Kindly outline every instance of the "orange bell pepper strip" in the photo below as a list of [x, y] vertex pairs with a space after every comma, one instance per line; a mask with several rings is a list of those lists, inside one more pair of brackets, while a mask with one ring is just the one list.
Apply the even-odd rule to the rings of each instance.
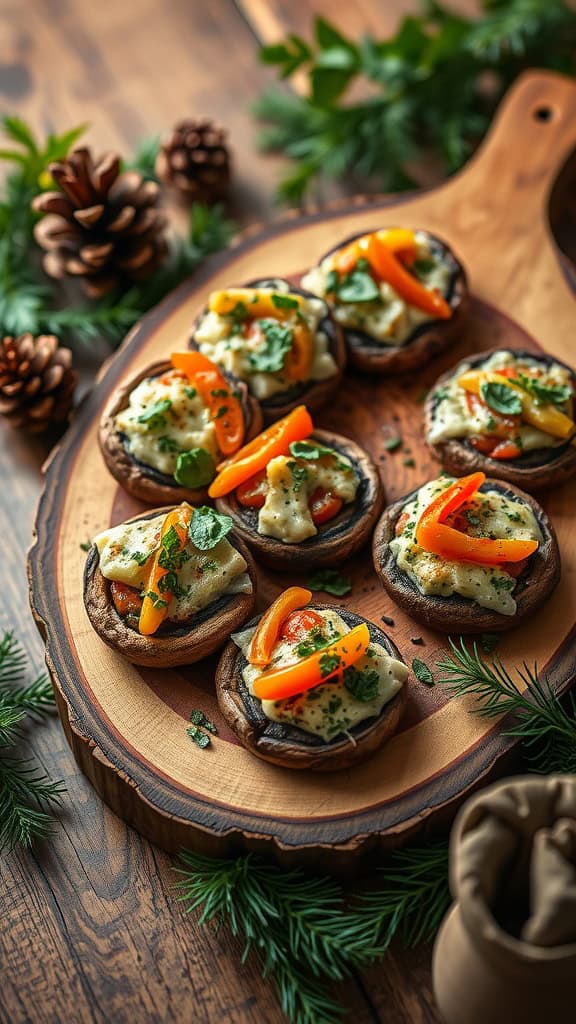
[[[383, 229], [373, 233], [390, 251], [411, 261], [415, 258], [417, 249], [414, 232], [408, 229], [394, 228], [396, 229]], [[350, 243], [337, 253], [334, 260], [334, 267], [340, 274], [345, 275], [353, 271], [359, 259], [366, 258], [364, 249], [359, 246], [361, 242], [365, 245], [370, 235], [364, 235]]]
[[493, 566], [508, 562], [518, 562], [528, 557], [538, 549], [537, 540], [494, 539], [472, 537], [443, 523], [449, 514], [462, 506], [478, 489], [485, 479], [485, 473], [475, 473], [456, 481], [434, 500], [421, 515], [416, 528], [415, 537], [417, 544], [425, 550], [434, 553], [447, 560], [471, 562], [475, 564]]
[[160, 592], [159, 583], [169, 570], [158, 564], [163, 551], [162, 541], [173, 526], [177, 534], [181, 549], [186, 545], [188, 534], [188, 530], [193, 510], [186, 502], [167, 514], [161, 529], [159, 545], [154, 554], [148, 577], [139, 620], [139, 632], [143, 635], [153, 635], [158, 629], [166, 617], [170, 595], [169, 591]]
[[[326, 647], [293, 664], [266, 672], [256, 679], [253, 685], [253, 694], [261, 700], [277, 700], [286, 699], [306, 691], [332, 679], [346, 668], [358, 661], [365, 653], [370, 643], [370, 633], [366, 623], [362, 623], [343, 636]], [[326, 665], [335, 665], [332, 670], [326, 671]]]
[[449, 319], [452, 315], [452, 309], [437, 289], [430, 290], [420, 283], [417, 278], [404, 268], [393, 252], [374, 235], [371, 235], [365, 244], [361, 243], [364, 255], [377, 277], [389, 284], [406, 303], [440, 319]]
[[[210, 311], [222, 316], [229, 315], [234, 312], [239, 305], [245, 305], [247, 315], [250, 319], [265, 318], [269, 317], [279, 320], [288, 319], [301, 309], [304, 301], [303, 297], [294, 293], [274, 292], [274, 290], [261, 291], [257, 289], [241, 288], [232, 288], [227, 290], [211, 292], [209, 299], [209, 307]], [[280, 301], [275, 304], [274, 295], [280, 296]]]
[[214, 363], [198, 351], [172, 352], [171, 361], [175, 369], [184, 372], [186, 376], [196, 387], [204, 404], [209, 410], [215, 429], [219, 450], [224, 455], [230, 455], [238, 451], [244, 439], [245, 427], [242, 406], [238, 398], [233, 394], [229, 383], [224, 375]]
[[285, 376], [290, 380], [299, 381], [306, 381], [309, 375], [313, 357], [313, 345], [312, 336], [307, 324], [300, 322], [293, 325], [293, 340], [292, 345], [286, 357], [284, 369]]
[[248, 660], [251, 665], [262, 666], [267, 666], [270, 662], [273, 650], [279, 638], [282, 625], [292, 612], [302, 608], [311, 600], [312, 594], [310, 590], [295, 586], [287, 589], [278, 597], [263, 615], [252, 639], [248, 656]]
[[301, 405], [292, 410], [287, 416], [273, 424], [241, 449], [235, 455], [218, 466], [219, 472], [209, 488], [209, 497], [214, 498], [221, 497], [229, 493], [261, 470], [266, 468], [270, 460], [276, 456], [288, 454], [290, 443], [309, 437], [314, 429], [311, 417], [305, 406]]

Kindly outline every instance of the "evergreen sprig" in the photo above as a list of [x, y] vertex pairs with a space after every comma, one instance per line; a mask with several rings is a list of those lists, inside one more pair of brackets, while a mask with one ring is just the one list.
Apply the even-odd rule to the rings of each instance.
[[473, 710], [482, 717], [511, 716], [511, 722], [504, 725], [504, 734], [520, 739], [530, 770], [544, 774], [576, 772], [576, 702], [573, 692], [560, 701], [548, 677], [540, 679], [537, 666], [530, 668], [525, 661], [510, 672], [496, 655], [490, 665], [483, 660], [475, 642], [469, 650], [461, 637], [458, 643], [450, 639], [451, 655], [438, 662], [437, 669], [446, 674], [438, 681], [454, 696], [472, 696], [477, 702]]
[[15, 755], [12, 749], [22, 737], [22, 727], [27, 715], [40, 720], [55, 708], [53, 691], [46, 674], [23, 686], [26, 671], [26, 659], [23, 651], [11, 632], [5, 632], [0, 643], [0, 851], [20, 845], [28, 848], [36, 841], [46, 838], [53, 830], [52, 810], [59, 802], [64, 788], [62, 782], [54, 782], [38, 769], [30, 759]]
[[[413, 185], [408, 169], [409, 162], [435, 149], [449, 172], [459, 167], [485, 132], [498, 100], [519, 73], [527, 67], [540, 66], [575, 75], [576, 14], [564, 0], [481, 0], [481, 16], [476, 19], [463, 16], [437, 0], [422, 0], [420, 15], [404, 17], [395, 35], [382, 41], [368, 35], [357, 41], [349, 38], [322, 17], [315, 18], [313, 43], [294, 35], [261, 50], [261, 61], [275, 67], [281, 80], [305, 71], [308, 81], [307, 96], [301, 97], [277, 88], [267, 89], [256, 104], [255, 113], [269, 126], [261, 135], [262, 148], [282, 152], [293, 160], [294, 168], [280, 184], [280, 195], [289, 201], [299, 202], [317, 179], [352, 177], [386, 189], [401, 189]], [[347, 100], [352, 87], [361, 100]], [[493, 82], [490, 91], [483, 85], [488, 75]]]
[[[91, 345], [100, 339], [116, 345], [142, 316], [192, 273], [206, 257], [227, 245], [237, 226], [226, 218], [222, 205], [210, 207], [199, 203], [192, 204], [187, 236], [171, 238], [169, 256], [150, 281], [138, 286], [121, 289], [99, 300], [80, 301], [62, 306], [57, 285], [45, 276], [40, 265], [40, 254], [32, 233], [38, 216], [32, 210], [31, 201], [40, 191], [56, 187], [47, 169], [50, 162], [63, 159], [87, 127], [81, 126], [60, 135], [49, 135], [43, 144], [36, 138], [27, 124], [18, 118], [5, 117], [0, 120], [0, 127], [9, 141], [9, 148], [0, 148], [0, 159], [14, 168], [7, 176], [0, 205], [0, 334], [53, 333], [66, 343]], [[142, 143], [132, 161], [125, 165], [137, 170], [147, 179], [155, 179], [154, 164], [160, 140], [153, 138]]]
[[387, 866], [378, 871], [371, 891], [350, 896], [330, 878], [311, 876], [299, 870], [285, 870], [249, 854], [234, 860], [216, 860], [188, 852], [181, 855], [185, 868], [178, 870], [183, 877], [177, 888], [189, 912], [198, 911], [200, 924], [226, 923], [234, 935], [244, 940], [243, 961], [253, 951], [259, 955], [263, 977], [273, 977], [284, 1013], [292, 1024], [332, 1024], [341, 1018], [342, 1008], [330, 995], [331, 984], [374, 962], [385, 953], [395, 935], [400, 931], [407, 945], [433, 936], [450, 902], [447, 877], [447, 844], [443, 842], [392, 853]]

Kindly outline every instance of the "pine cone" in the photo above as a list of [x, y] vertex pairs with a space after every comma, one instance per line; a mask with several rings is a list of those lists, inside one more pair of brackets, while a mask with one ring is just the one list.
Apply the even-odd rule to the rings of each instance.
[[158, 210], [159, 190], [157, 183], [142, 180], [142, 176], [133, 170], [119, 174], [120, 162], [118, 156], [110, 153], [95, 161], [88, 148], [77, 148], [63, 162], [49, 164], [49, 172], [63, 191], [45, 192], [34, 199], [33, 208], [45, 215], [35, 227], [35, 239], [47, 252], [42, 263], [50, 277], [61, 278], [68, 274], [80, 278], [84, 291], [92, 298], [98, 298], [118, 286], [147, 279], [165, 258], [167, 247], [164, 232], [167, 218]]
[[189, 200], [212, 203], [224, 197], [230, 184], [230, 159], [224, 129], [207, 119], [186, 119], [176, 125], [171, 135], [162, 145], [156, 161], [156, 173], [165, 184], [176, 189]]
[[59, 346], [58, 339], [52, 335], [42, 335], [35, 338], [29, 332], [16, 338], [7, 336], [0, 340], [0, 412], [12, 425], [34, 433], [40, 433], [53, 424], [66, 421], [71, 410], [78, 374], [72, 367], [72, 354], [70, 350]]

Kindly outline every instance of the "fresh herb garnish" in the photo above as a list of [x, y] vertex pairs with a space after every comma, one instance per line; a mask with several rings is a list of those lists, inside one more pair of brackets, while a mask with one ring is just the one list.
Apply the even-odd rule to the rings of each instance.
[[481, 636], [481, 641], [482, 647], [485, 653], [493, 653], [496, 649], [501, 638], [499, 634], [489, 633], [483, 633]]
[[217, 420], [217, 419], [221, 418], [227, 414], [229, 410], [228, 406], [221, 406], [213, 416], [213, 420]]
[[189, 528], [189, 536], [196, 548], [203, 551], [210, 550], [226, 537], [233, 527], [233, 521], [230, 516], [224, 515], [207, 506], [202, 506], [193, 510]]
[[214, 735], [217, 735], [217, 728], [213, 722], [199, 709], [192, 709], [190, 715], [190, 722], [194, 725], [202, 727]]
[[380, 678], [378, 673], [375, 669], [358, 670], [354, 666], [350, 666], [343, 671], [343, 679], [346, 689], [359, 701], [365, 703], [373, 701], [378, 694]]
[[326, 638], [319, 627], [315, 627], [308, 633], [307, 637], [298, 643], [296, 647], [296, 652], [300, 658], [307, 657], [311, 655], [334, 642], [341, 637], [338, 631], [332, 631], [330, 638]]
[[433, 398], [436, 403], [439, 404], [448, 398], [450, 393], [449, 389], [446, 385], [442, 387], [438, 388], [433, 392]]
[[300, 466], [297, 462], [289, 461], [286, 466], [290, 470], [293, 480], [292, 490], [297, 494], [302, 488], [308, 477], [308, 471], [305, 466]]
[[292, 326], [270, 319], [262, 319], [258, 321], [266, 342], [257, 352], [251, 353], [249, 358], [252, 369], [258, 372], [277, 373], [283, 369], [286, 357], [292, 346], [294, 338], [294, 332]]
[[341, 659], [339, 655], [322, 654], [319, 660], [320, 672], [323, 679], [337, 672], [341, 663]]
[[215, 397], [220, 397], [229, 398], [229, 391], [224, 388], [217, 388], [215, 389], [211, 389], [210, 394]]
[[352, 581], [349, 577], [342, 575], [335, 569], [319, 569], [309, 575], [306, 582], [307, 587], [314, 591], [322, 591], [337, 596], [343, 596], [351, 592], [352, 588]]
[[522, 402], [520, 396], [511, 388], [504, 384], [493, 382], [483, 382], [480, 386], [481, 397], [488, 406], [495, 411], [503, 415], [520, 415], [522, 411]]
[[537, 379], [519, 372], [517, 378], [514, 378], [515, 383], [518, 383], [520, 387], [535, 398], [538, 404], [552, 404], [561, 405], [567, 402], [572, 396], [572, 389], [570, 386], [556, 385], [546, 385]]
[[326, 283], [325, 288], [326, 290], [326, 294], [330, 294], [335, 293], [338, 287], [339, 279], [339, 273], [333, 269], [328, 272], [326, 279]]
[[290, 443], [289, 448], [290, 453], [295, 457], [309, 461], [316, 461], [325, 455], [332, 455], [336, 454], [334, 450], [328, 447], [323, 446], [313, 441], [296, 441]]
[[197, 395], [197, 389], [187, 385], [184, 389], [185, 394], [190, 400], [194, 399]]
[[433, 258], [425, 258], [417, 258], [411, 265], [410, 270], [419, 278], [426, 278], [435, 268], [436, 264]]
[[160, 597], [155, 591], [150, 590], [144, 592], [142, 596], [147, 597], [152, 601], [154, 608], [166, 608], [168, 605], [168, 601]]
[[180, 452], [180, 448], [177, 442], [172, 438], [167, 435], [162, 435], [157, 440], [157, 447], [161, 453], [176, 454]]
[[127, 548], [123, 548], [122, 554], [129, 559], [136, 562], [140, 568], [144, 566], [150, 557], [151, 552], [132, 551]]
[[394, 436], [385, 440], [384, 445], [385, 450], [392, 453], [402, 446], [402, 438], [398, 436]]
[[412, 468], [415, 466], [415, 462], [414, 458], [410, 457], [403, 460], [403, 464], [405, 467]]
[[170, 410], [173, 402], [167, 398], [151, 403], [137, 419], [137, 423], [146, 424], [152, 430], [156, 430], [166, 426], [166, 418], [164, 414]]
[[275, 307], [279, 309], [283, 309], [298, 310], [300, 304], [297, 300], [287, 295], [279, 293], [274, 293], [270, 296]]
[[429, 667], [421, 660], [415, 657], [412, 661], [412, 670], [417, 680], [430, 687], [434, 686], [434, 677]]
[[192, 488], [197, 488], [205, 486], [213, 480], [215, 473], [215, 465], [211, 454], [203, 448], [196, 448], [178, 454], [174, 475], [176, 482], [185, 487]]
[[337, 296], [340, 301], [344, 303], [357, 303], [377, 301], [381, 298], [380, 291], [378, 286], [370, 275], [364, 271], [356, 269], [342, 279], [338, 284], [336, 291]]
[[211, 745], [211, 741], [210, 737], [207, 733], [202, 731], [197, 725], [192, 725], [187, 728], [187, 734], [200, 749], [205, 749]]
[[490, 582], [495, 590], [499, 592], [502, 591], [512, 591], [516, 584], [516, 580], [508, 575], [507, 574], [500, 576], [490, 576]]
[[92, 545], [92, 541], [89, 539], [81, 543], [80, 542], [80, 547], [83, 551], [87, 552], [91, 549]]

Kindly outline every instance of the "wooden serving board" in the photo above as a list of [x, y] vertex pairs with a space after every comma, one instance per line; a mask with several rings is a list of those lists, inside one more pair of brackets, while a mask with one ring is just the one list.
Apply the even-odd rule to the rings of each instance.
[[[338, 396], [316, 420], [317, 425], [348, 435], [368, 449], [380, 467], [388, 501], [393, 501], [439, 471], [422, 440], [422, 395], [440, 373], [468, 352], [500, 345], [544, 350], [574, 363], [576, 303], [561, 270], [547, 222], [547, 203], [552, 181], [576, 144], [576, 85], [556, 75], [533, 73], [524, 76], [504, 101], [484, 147], [464, 171], [434, 191], [293, 216], [240, 239], [234, 250], [216, 258], [143, 320], [109, 364], [48, 467], [29, 562], [32, 608], [47, 645], [47, 658], [66, 735], [78, 761], [104, 800], [123, 818], [165, 849], [191, 848], [220, 855], [244, 849], [262, 849], [287, 862], [311, 863], [336, 872], [362, 856], [401, 843], [418, 831], [449, 819], [465, 795], [501, 766], [510, 746], [498, 723], [470, 714], [465, 704], [410, 679], [408, 708], [399, 733], [371, 760], [349, 771], [323, 775], [280, 769], [254, 758], [240, 746], [219, 715], [213, 685], [215, 658], [191, 668], [160, 671], [138, 669], [107, 648], [91, 628], [82, 601], [83, 540], [145, 508], [122, 492], [105, 468], [97, 446], [97, 422], [110, 391], [128, 374], [186, 344], [191, 324], [210, 290], [268, 275], [298, 275], [339, 240], [356, 232], [390, 224], [429, 229], [449, 242], [468, 270], [474, 299], [468, 323], [455, 350], [419, 374], [385, 381], [349, 373]], [[572, 641], [576, 619], [576, 534], [573, 515], [576, 483], [543, 496], [558, 532], [563, 563], [562, 581], [551, 600], [531, 622], [507, 635], [499, 650], [511, 663], [527, 658], [548, 670], [559, 692], [572, 682], [575, 660]], [[319, 597], [351, 608], [379, 624], [383, 615], [395, 619], [388, 631], [409, 664], [416, 656], [432, 667], [447, 648], [445, 638], [424, 629], [397, 609], [378, 584], [368, 551], [341, 568], [352, 575], [355, 587], [347, 599]], [[219, 734], [208, 751], [198, 750], [185, 733], [192, 707], [200, 707], [218, 724]], [[261, 608], [296, 577], [261, 570], [259, 594]], [[384, 441], [399, 434], [404, 448], [387, 454]]]

